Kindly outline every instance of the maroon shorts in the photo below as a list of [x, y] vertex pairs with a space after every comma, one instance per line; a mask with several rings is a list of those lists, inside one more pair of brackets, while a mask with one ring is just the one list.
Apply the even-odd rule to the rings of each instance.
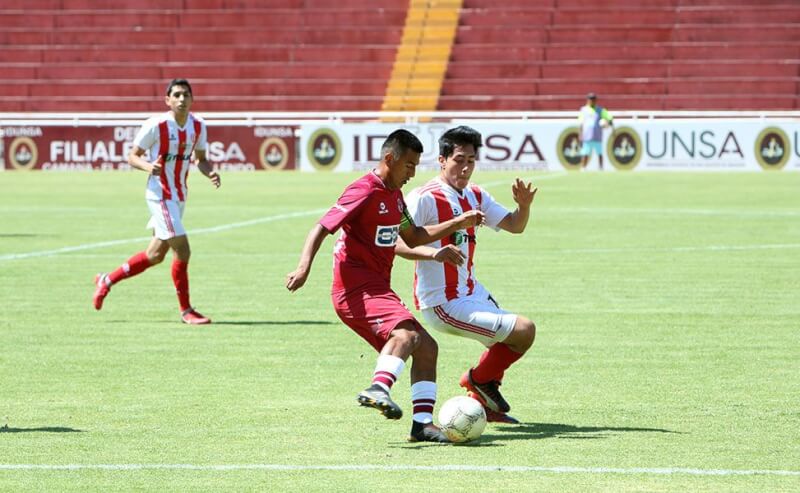
[[388, 340], [392, 331], [402, 322], [409, 321], [420, 331], [425, 330], [409, 311], [400, 299], [384, 281], [377, 281], [349, 291], [345, 290], [335, 290], [331, 295], [335, 311], [343, 322], [371, 345], [379, 352]]

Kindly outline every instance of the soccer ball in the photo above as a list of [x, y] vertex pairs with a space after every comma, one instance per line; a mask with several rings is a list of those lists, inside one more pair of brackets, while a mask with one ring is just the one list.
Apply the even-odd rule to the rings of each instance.
[[438, 415], [441, 430], [449, 440], [455, 443], [461, 443], [477, 439], [482, 433], [486, 425], [487, 421], [486, 415], [482, 405], [476, 400], [470, 397], [464, 396], [459, 396], [449, 399], [441, 408]]

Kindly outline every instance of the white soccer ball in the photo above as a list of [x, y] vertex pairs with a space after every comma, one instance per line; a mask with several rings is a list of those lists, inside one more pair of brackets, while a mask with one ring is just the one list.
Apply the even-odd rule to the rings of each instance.
[[462, 443], [477, 439], [482, 433], [486, 425], [487, 421], [486, 415], [482, 405], [476, 400], [470, 397], [464, 396], [458, 396], [450, 399], [443, 404], [438, 415], [441, 430], [449, 440], [455, 443]]

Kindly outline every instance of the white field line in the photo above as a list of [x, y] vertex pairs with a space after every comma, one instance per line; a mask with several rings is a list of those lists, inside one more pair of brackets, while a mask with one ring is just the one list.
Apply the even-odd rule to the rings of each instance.
[[736, 245], [718, 245], [696, 246], [672, 247], [664, 247], [660, 248], [656, 247], [618, 248], [575, 248], [544, 250], [540, 250], [541, 253], [556, 253], [560, 254], [567, 253], [641, 253], [652, 252], [671, 253], [694, 252], [717, 252], [740, 251], [769, 250], [795, 249], [800, 248], [800, 243], [789, 243], [787, 244], [768, 244]]
[[[773, 211], [719, 210], [635, 208], [616, 208], [600, 207], [568, 208], [552, 208], [547, 210], [571, 212], [606, 213], [624, 213], [628, 214], [645, 213], [668, 214], [712, 215], [779, 216], [800, 216], [800, 211]], [[48, 250], [0, 255], [0, 261], [55, 256], [61, 254], [133, 243], [142, 243], [150, 241], [150, 235], [141, 237], [85, 244]], [[213, 227], [189, 230], [188, 234], [197, 235], [220, 232], [275, 221], [325, 213], [327, 208], [268, 216], [240, 222], [225, 224]], [[777, 249], [789, 249], [798, 248], [798, 244], [763, 244], [759, 245], [724, 245], [692, 247], [676, 247], [661, 249], [652, 249], [647, 251], [681, 252], [704, 251], [727, 251]], [[602, 248], [592, 249], [564, 249], [563, 253], [609, 253], [630, 251], [632, 249]], [[549, 174], [533, 177], [534, 184], [540, 180], [560, 178], [569, 175], [565, 172], [555, 172]], [[492, 187], [502, 185], [511, 185], [511, 179], [481, 184], [485, 187]]]
[[[564, 177], [569, 174], [565, 171], [557, 171], [546, 174], [536, 175], [526, 178], [521, 178], [525, 181], [531, 181], [534, 187], [539, 181]], [[485, 188], [503, 185], [511, 186], [513, 182], [512, 178], [507, 180], [501, 180], [483, 183], [479, 182], [475, 182], [479, 185]]]
[[732, 209], [696, 209], [674, 208], [648, 208], [626, 207], [603, 207], [548, 207], [547, 212], [585, 213], [596, 214], [632, 215], [645, 214], [670, 215], [724, 216], [749, 217], [763, 218], [764, 217], [800, 217], [800, 210], [784, 210], [780, 211], [772, 210]]
[[[79, 245], [50, 250], [6, 254], [0, 255], [0, 261], [13, 260], [41, 257], [48, 257], [66, 253], [95, 249], [125, 244], [150, 242], [151, 236], [143, 236], [141, 237], [93, 243]], [[220, 232], [275, 221], [324, 213], [329, 209], [318, 209], [306, 211], [262, 217], [251, 220], [226, 224], [214, 227], [189, 230], [186, 234], [196, 235]], [[566, 176], [567, 172], [554, 172], [556, 173], [539, 176], [536, 180], [556, 178]], [[499, 181], [489, 183], [483, 186], [493, 186], [505, 183], [510, 185], [511, 181]]]
[[[53, 256], [65, 253], [94, 249], [124, 244], [149, 242], [152, 237], [150, 235], [141, 237], [85, 244], [56, 249], [23, 253], [16, 253], [0, 255], [0, 261]], [[324, 213], [328, 209], [316, 209], [307, 211], [267, 216], [246, 221], [231, 223], [213, 227], [190, 230], [187, 234], [194, 235], [199, 235], [224, 231], [275, 221]]]
[[262, 470], [267, 471], [382, 471], [386, 472], [405, 471], [419, 471], [442, 472], [452, 471], [465, 472], [533, 472], [563, 474], [609, 474], [632, 475], [683, 475], [706, 476], [800, 476], [800, 471], [786, 470], [751, 470], [680, 468], [676, 467], [658, 468], [575, 467], [569, 466], [546, 467], [542, 466], [445, 465], [429, 466], [407, 465], [307, 465], [277, 464], [65, 464], [0, 464], [0, 471], [39, 470], [59, 471], [92, 470], [124, 471], [153, 470], [232, 471]]

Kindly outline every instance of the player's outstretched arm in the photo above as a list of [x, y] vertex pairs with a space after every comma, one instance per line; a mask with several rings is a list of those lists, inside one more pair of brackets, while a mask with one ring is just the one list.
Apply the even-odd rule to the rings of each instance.
[[286, 275], [286, 288], [292, 292], [302, 287], [305, 283], [310, 272], [313, 261], [322, 243], [329, 234], [328, 230], [319, 224], [316, 224], [310, 231], [306, 239], [297, 268]]
[[412, 248], [408, 247], [401, 237], [398, 241], [395, 247], [395, 253], [403, 258], [409, 260], [436, 261], [451, 264], [455, 266], [459, 266], [463, 264], [465, 257], [462, 251], [454, 245], [447, 245], [439, 249], [423, 245]]
[[512, 195], [514, 200], [517, 204], [517, 209], [513, 212], [508, 214], [498, 225], [499, 228], [512, 233], [522, 233], [525, 229], [529, 219], [531, 206], [538, 188], [532, 186], [531, 182], [526, 183], [517, 177], [512, 185]]
[[195, 150], [196, 164], [201, 173], [209, 179], [216, 188], [219, 188], [221, 184], [221, 179], [220, 175], [216, 172], [206, 158], [206, 154], [205, 151]]
[[484, 216], [482, 212], [478, 210], [472, 210], [464, 213], [459, 216], [447, 221], [434, 225], [428, 225], [423, 227], [412, 225], [400, 231], [400, 235], [407, 245], [412, 248], [430, 243], [452, 234], [457, 231], [468, 228], [482, 225], [484, 221]]

